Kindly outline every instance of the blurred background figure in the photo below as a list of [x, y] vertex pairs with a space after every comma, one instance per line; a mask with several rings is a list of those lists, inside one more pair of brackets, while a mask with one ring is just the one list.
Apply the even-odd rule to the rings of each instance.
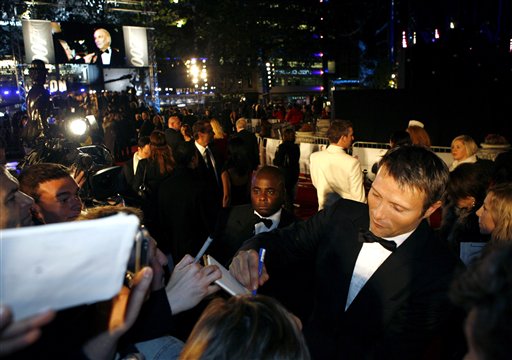
[[142, 209], [144, 213], [144, 221], [146, 226], [155, 239], [160, 240], [162, 236], [158, 214], [158, 190], [161, 182], [170, 175], [175, 166], [175, 162], [173, 157], [171, 147], [166, 143], [164, 131], [154, 130], [150, 136], [150, 157], [139, 161], [133, 184], [133, 189], [137, 192], [143, 184], [146, 190], [144, 198], [141, 199]]
[[[389, 143], [390, 149], [392, 149], [399, 146], [408, 145], [412, 145], [412, 141], [409, 133], [405, 130], [395, 130], [390, 136]], [[372, 169], [371, 170], [373, 174], [376, 174], [378, 170], [378, 162], [377, 162], [372, 165]]]
[[242, 139], [238, 137], [234, 137], [228, 141], [227, 156], [221, 176], [223, 191], [223, 196], [222, 207], [226, 207], [250, 203], [250, 184], [253, 171], [251, 167], [251, 163], [246, 145]]
[[227, 300], [219, 297], [213, 300], [207, 307], [196, 324], [180, 356], [180, 360], [221, 359], [243, 359], [249, 357], [255, 359], [306, 360], [311, 358], [302, 334], [300, 321], [290, 313], [275, 299], [261, 295], [255, 296], [241, 296], [231, 297]]
[[44, 86], [48, 72], [43, 61], [38, 59], [33, 60], [29, 69], [29, 74], [32, 81], [32, 86], [28, 93], [26, 98], [28, 119], [27, 130], [24, 135], [25, 135], [24, 141], [31, 146], [33, 146], [36, 139], [44, 140], [45, 135], [48, 131], [49, 126], [47, 120], [51, 114], [52, 108], [52, 104], [50, 100], [50, 93]]
[[227, 154], [228, 142], [228, 136], [224, 130], [222, 126], [218, 120], [214, 118], [209, 120], [211, 125], [214, 132], [214, 137], [213, 141], [215, 146], [219, 153], [219, 154], [224, 162]]
[[184, 140], [188, 142], [189, 141], [193, 140], [193, 133], [191, 127], [187, 124], [182, 124], [180, 129], [181, 133], [183, 136]]
[[[442, 210], [442, 222], [439, 231], [441, 238], [446, 241], [457, 255], [461, 257], [466, 264], [470, 259], [462, 255], [471, 248], [476, 251], [481, 249], [485, 243], [489, 240], [489, 235], [480, 233], [478, 217], [476, 214], [477, 210], [482, 206], [490, 181], [491, 173], [484, 168], [475, 163], [464, 163], [451, 172], [443, 201]], [[477, 252], [471, 254], [471, 258], [475, 256]]]
[[466, 163], [474, 163], [478, 160], [476, 154], [478, 151], [478, 146], [474, 140], [474, 139], [467, 135], [459, 135], [452, 140], [451, 145], [451, 153], [454, 160], [450, 167], [450, 171], [453, 171], [459, 164]]
[[431, 147], [431, 142], [430, 137], [428, 133], [424, 128], [424, 127], [416, 125], [409, 125], [406, 130], [409, 134], [413, 145], [420, 145], [429, 148]]
[[468, 351], [464, 359], [473, 360], [509, 360], [512, 353], [512, 328], [509, 323], [512, 318], [512, 238], [509, 237], [500, 245], [473, 264], [453, 283], [450, 294], [453, 302], [464, 308], [467, 312], [467, 316], [464, 329], [468, 347]]
[[489, 189], [482, 205], [476, 213], [479, 218], [480, 233], [485, 234], [490, 234], [491, 238], [489, 245], [493, 246], [498, 243], [507, 242], [512, 239], [512, 182], [494, 185]]
[[298, 181], [300, 169], [299, 165], [300, 153], [300, 149], [299, 145], [295, 143], [296, 139], [295, 130], [291, 128], [284, 130], [283, 137], [283, 142], [278, 146], [273, 163], [276, 166], [282, 169], [285, 179], [286, 197], [285, 208], [293, 213], [294, 207], [294, 203], [296, 191], [296, 186]]

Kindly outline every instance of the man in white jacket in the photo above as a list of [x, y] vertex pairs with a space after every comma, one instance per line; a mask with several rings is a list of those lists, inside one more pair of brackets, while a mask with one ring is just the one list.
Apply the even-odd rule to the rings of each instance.
[[331, 124], [327, 132], [327, 136], [330, 142], [328, 148], [322, 151], [312, 153], [310, 157], [310, 171], [312, 182], [317, 191], [319, 211], [335, 202], [339, 198], [348, 199], [365, 203], [366, 199], [363, 183], [363, 175], [361, 169], [359, 160], [353, 157], [346, 152], [350, 147], [353, 141], [353, 126], [351, 122], [346, 120], [334, 120]]

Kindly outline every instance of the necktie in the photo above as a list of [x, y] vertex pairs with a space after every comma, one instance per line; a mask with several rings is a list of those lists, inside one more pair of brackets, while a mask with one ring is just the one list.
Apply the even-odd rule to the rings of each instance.
[[109, 49], [105, 49], [107, 50], [102, 51], [102, 53], [109, 54], [110, 50], [109, 52]]
[[270, 229], [273, 223], [273, 221], [272, 220], [267, 218], [263, 218], [255, 214], [254, 213], [254, 218], [253, 220], [255, 225], [261, 222], [265, 225], [267, 229]]
[[359, 234], [359, 241], [362, 242], [377, 242], [381, 245], [386, 249], [392, 252], [392, 251], [396, 250], [397, 245], [394, 241], [386, 240], [376, 236], [371, 231], [367, 231], [360, 229]]
[[207, 167], [211, 174], [215, 179], [218, 185], [220, 186], [219, 179], [217, 175], [217, 173], [212, 161], [210, 154], [210, 150], [211, 149], [207, 148], [205, 150], [206, 163]]
[[214, 172], [215, 172], [213, 164], [209, 153], [210, 153], [209, 149], [207, 147], [205, 150], [205, 155], [206, 159], [207, 167]]

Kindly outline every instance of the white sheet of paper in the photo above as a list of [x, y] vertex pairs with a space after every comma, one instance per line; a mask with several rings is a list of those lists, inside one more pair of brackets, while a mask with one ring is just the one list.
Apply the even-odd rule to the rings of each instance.
[[0, 303], [12, 306], [15, 319], [21, 319], [48, 309], [59, 310], [74, 306], [106, 300], [117, 294], [122, 286], [127, 264], [140, 220], [134, 215], [119, 214], [105, 218], [4, 230], [0, 231]]
[[217, 265], [221, 271], [222, 277], [214, 282], [226, 291], [233, 296], [238, 295], [244, 295], [252, 293], [233, 277], [227, 269], [210, 255], [205, 255], [205, 265]]

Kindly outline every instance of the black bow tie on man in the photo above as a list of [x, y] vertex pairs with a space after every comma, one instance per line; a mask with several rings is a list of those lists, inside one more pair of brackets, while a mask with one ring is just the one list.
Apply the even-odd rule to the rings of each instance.
[[102, 51], [102, 53], [109, 54], [110, 50], [109, 49], [105, 49], [107, 50]]
[[273, 221], [272, 220], [267, 218], [263, 218], [255, 214], [254, 215], [254, 225], [255, 225], [261, 222], [268, 228], [266, 229], [270, 229], [273, 223]]
[[367, 231], [360, 229], [359, 234], [359, 241], [364, 243], [365, 242], [377, 242], [381, 245], [386, 249], [392, 252], [396, 250], [397, 246], [396, 242], [388, 240], [386, 240], [375, 235], [370, 231], [368, 229]]

